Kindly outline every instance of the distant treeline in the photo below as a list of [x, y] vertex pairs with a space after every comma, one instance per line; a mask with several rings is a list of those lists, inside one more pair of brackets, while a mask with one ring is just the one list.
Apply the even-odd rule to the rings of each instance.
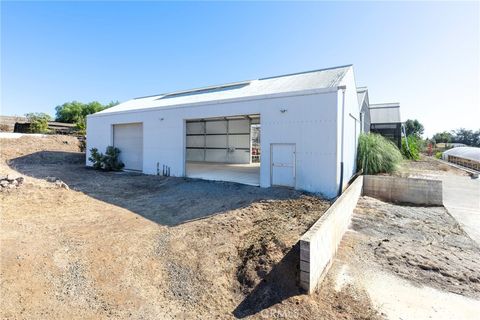
[[480, 147], [480, 129], [476, 131], [460, 128], [460, 129], [449, 131], [445, 131], [440, 133], [436, 133], [431, 139], [436, 143], [461, 143], [469, 146]]

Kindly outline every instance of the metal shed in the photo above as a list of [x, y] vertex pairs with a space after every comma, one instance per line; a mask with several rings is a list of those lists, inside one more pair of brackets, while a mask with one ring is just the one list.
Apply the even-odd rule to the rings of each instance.
[[402, 123], [400, 115], [400, 103], [382, 103], [380, 104], [372, 104], [369, 106], [370, 116], [370, 131], [374, 133], [378, 133], [394, 142], [401, 149]]
[[368, 91], [367, 87], [360, 87], [358, 88], [357, 89], [357, 94], [359, 103], [360, 113], [360, 120], [361, 132], [367, 133], [370, 132], [370, 125], [371, 123], [369, 107], [369, 98]]
[[[360, 131], [360, 110], [352, 65], [343, 66], [181, 91], [133, 99], [87, 117], [87, 151], [94, 147], [103, 150], [110, 145], [117, 145], [122, 149], [121, 158], [129, 168], [148, 174], [156, 174], [239, 182], [267, 187], [278, 185], [320, 193], [328, 197], [335, 197], [355, 172], [357, 139]], [[135, 138], [130, 137], [118, 138], [114, 132], [123, 126], [129, 126]], [[131, 153], [142, 153], [132, 157]]]

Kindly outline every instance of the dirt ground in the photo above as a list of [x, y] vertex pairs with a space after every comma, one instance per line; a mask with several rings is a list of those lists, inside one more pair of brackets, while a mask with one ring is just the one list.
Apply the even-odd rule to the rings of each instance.
[[434, 179], [440, 175], [452, 175], [469, 176], [466, 172], [438, 161], [432, 157], [421, 154], [420, 160], [416, 161], [411, 161], [405, 160], [400, 167], [394, 174], [395, 175], [406, 177], [413, 176], [417, 177], [434, 178]]
[[[230, 318], [349, 319], [374, 319], [380, 317], [372, 307], [365, 292], [350, 285], [334, 291], [334, 278], [329, 275], [315, 294], [307, 296], [298, 289], [298, 239], [323, 213], [331, 204], [313, 195], [282, 188], [265, 189], [237, 184], [126, 173], [106, 173], [84, 168], [84, 154], [80, 154], [74, 137], [53, 136], [46, 138], [0, 139], [1, 152], [0, 174], [22, 175], [26, 181], [19, 187], [1, 192], [0, 257], [0, 318], [5, 319], [43, 319], [47, 318], [92, 319], [226, 319]], [[53, 181], [51, 177], [61, 179], [69, 189], [47, 181]]]
[[353, 221], [352, 228], [356, 233], [350, 236], [358, 239], [354, 243], [355, 257], [367, 265], [371, 265], [384, 271], [388, 271], [417, 285], [423, 285], [473, 298], [480, 299], [480, 249], [476, 244], [461, 228], [455, 219], [447, 213], [444, 207], [430, 207], [395, 205], [372, 198], [364, 196], [358, 202]]

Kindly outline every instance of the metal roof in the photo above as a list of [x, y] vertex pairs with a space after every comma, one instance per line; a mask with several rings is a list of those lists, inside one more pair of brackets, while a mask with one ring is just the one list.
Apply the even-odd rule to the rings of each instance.
[[442, 156], [445, 160], [449, 160], [447, 156], [453, 156], [470, 160], [478, 162], [480, 162], [480, 148], [474, 147], [455, 147], [453, 148], [448, 150], [444, 152], [443, 152]]
[[336, 88], [352, 65], [336, 67], [284, 75], [234, 83], [180, 91], [138, 98], [130, 100], [97, 113], [94, 115], [99, 115], [136, 110], [192, 104], [199, 103], [203, 103], [275, 94], [304, 91], [318, 89]]
[[369, 108], [370, 112], [370, 116], [371, 124], [394, 123], [401, 123], [400, 110], [400, 103], [383, 103], [381, 104], [370, 104]]
[[367, 87], [357, 87], [357, 95], [360, 109], [361, 108], [362, 108], [366, 98], [368, 99], [368, 91]]

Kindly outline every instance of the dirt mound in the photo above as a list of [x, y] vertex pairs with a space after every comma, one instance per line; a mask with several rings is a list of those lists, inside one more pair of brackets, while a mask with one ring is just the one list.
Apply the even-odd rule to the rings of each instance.
[[451, 217], [443, 207], [436, 207], [400, 206], [383, 202], [369, 197], [362, 197], [357, 206], [353, 229], [369, 236], [368, 240], [357, 247], [365, 252], [365, 257], [384, 268], [388, 269], [400, 276], [415, 283], [428, 285], [443, 290], [476, 298], [480, 297], [480, 250], [476, 244], [460, 227], [455, 219]]
[[31, 136], [26, 135], [19, 138], [5, 139], [0, 139], [0, 158], [3, 160], [9, 160], [43, 151], [51, 151], [72, 152], [77, 153], [80, 151], [79, 146], [79, 142], [77, 138], [72, 136], [61, 135]]
[[[238, 250], [239, 256], [242, 262], [238, 268], [237, 277], [242, 287], [242, 292], [248, 293], [262, 281], [264, 281], [272, 270], [273, 266], [289, 254], [298, 256], [298, 245], [296, 242], [292, 243], [292, 239], [286, 235], [298, 233], [300, 235], [304, 233], [323, 213], [328, 207], [328, 203], [316, 197], [308, 196], [303, 196], [298, 199], [292, 199], [281, 201], [268, 201], [257, 203], [252, 206], [254, 211], [271, 212], [271, 216], [266, 216], [266, 218], [256, 220], [253, 227], [244, 237], [245, 240]], [[295, 278], [298, 277], [296, 265], [298, 260], [293, 259], [293, 265], [288, 266], [293, 282], [293, 287], [288, 289], [296, 290]], [[286, 264], [288, 258], [282, 263]]]
[[268, 275], [277, 261], [280, 261], [290, 248], [287, 247], [285, 243], [281, 242], [270, 233], [269, 235], [263, 236], [247, 248], [239, 250], [239, 256], [242, 261], [237, 272], [237, 278], [242, 287], [242, 292], [247, 294]]

